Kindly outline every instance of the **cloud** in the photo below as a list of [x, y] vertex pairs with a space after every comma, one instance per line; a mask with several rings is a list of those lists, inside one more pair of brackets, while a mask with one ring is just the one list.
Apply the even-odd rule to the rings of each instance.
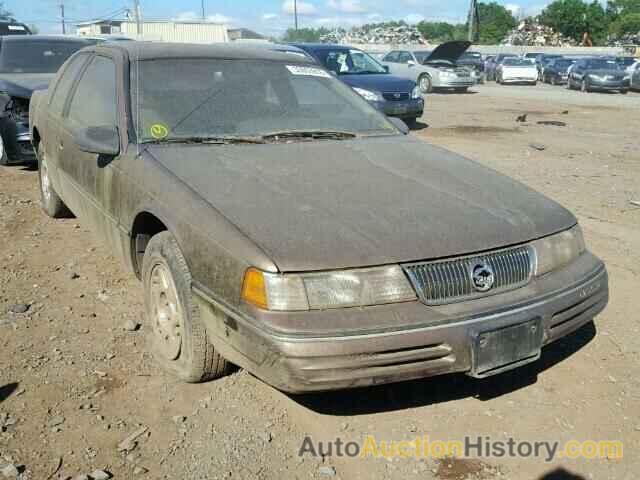
[[519, 5], [511, 3], [508, 3], [504, 5], [506, 9], [510, 11], [514, 17], [518, 18], [521, 14], [523, 12], [523, 8]]
[[265, 13], [267, 14], [263, 14], [261, 18], [263, 21], [267, 21], [276, 20], [279, 16], [278, 14], [272, 13]]
[[[202, 21], [202, 17], [194, 12], [192, 11], [186, 11], [178, 14], [173, 20], [179, 22]], [[220, 14], [207, 15], [204, 20], [211, 23], [224, 23], [228, 24], [233, 22], [233, 18]]]
[[361, 5], [360, 0], [327, 0], [327, 6], [332, 9], [344, 13], [363, 13], [367, 11], [365, 7]]
[[403, 19], [409, 24], [416, 24], [420, 22], [425, 20], [424, 16], [420, 14], [412, 13], [413, 14], [409, 14]]
[[[297, 1], [297, 11], [298, 15], [303, 15], [312, 16], [317, 14], [317, 10], [314, 4], [302, 1]], [[285, 0], [282, 6], [282, 10], [284, 14], [290, 15], [294, 15], [294, 0]]]

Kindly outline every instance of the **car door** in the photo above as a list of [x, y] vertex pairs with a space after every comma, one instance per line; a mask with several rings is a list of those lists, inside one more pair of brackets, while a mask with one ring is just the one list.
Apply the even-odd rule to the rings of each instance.
[[71, 209], [86, 222], [96, 232], [104, 236], [110, 236], [116, 231], [118, 223], [119, 199], [118, 167], [119, 157], [115, 157], [86, 152], [79, 149], [74, 139], [79, 130], [91, 127], [120, 127], [118, 112], [119, 99], [117, 84], [118, 77], [116, 63], [113, 58], [100, 54], [95, 54], [86, 67], [73, 93], [64, 119], [61, 138], [65, 159], [60, 169], [67, 180], [69, 195], [65, 196]]
[[64, 110], [67, 105], [71, 90], [77, 81], [90, 55], [81, 53], [71, 58], [65, 65], [61, 73], [51, 85], [43, 120], [38, 126], [41, 139], [40, 147], [42, 156], [46, 158], [49, 176], [55, 189], [63, 194], [63, 189], [58, 172], [61, 161], [62, 150], [59, 148], [61, 143], [61, 128]]
[[413, 81], [417, 81], [418, 73], [417, 64], [411, 52], [407, 51], [399, 51], [398, 56], [398, 62], [396, 65], [396, 71], [392, 72], [396, 75]]

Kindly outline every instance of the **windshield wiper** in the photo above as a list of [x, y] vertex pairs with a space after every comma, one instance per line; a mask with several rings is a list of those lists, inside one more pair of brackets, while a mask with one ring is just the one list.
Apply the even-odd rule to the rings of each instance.
[[189, 137], [170, 137], [163, 139], [146, 140], [142, 143], [149, 144], [182, 143], [185, 144], [220, 144], [224, 145], [229, 144], [264, 144], [265, 142], [261, 137], [245, 136], [191, 136]]
[[282, 141], [301, 140], [305, 141], [316, 140], [344, 140], [356, 138], [356, 134], [351, 132], [337, 131], [321, 131], [317, 130], [303, 131], [294, 131], [287, 131], [271, 133], [262, 136], [262, 139], [266, 141]]

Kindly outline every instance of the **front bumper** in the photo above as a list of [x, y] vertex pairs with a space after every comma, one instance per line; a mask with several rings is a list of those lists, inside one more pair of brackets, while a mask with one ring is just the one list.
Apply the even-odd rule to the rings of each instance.
[[535, 83], [539, 80], [538, 79], [537, 77], [504, 77], [501, 79], [503, 84], [504, 83], [510, 83], [515, 84], [520, 83], [524, 84]]
[[421, 97], [420, 99], [414, 99], [403, 101], [389, 101], [371, 102], [373, 106], [386, 115], [401, 118], [413, 118], [422, 117], [424, 110], [424, 101]]
[[[546, 345], [572, 332], [591, 320], [604, 309], [608, 301], [608, 276], [603, 263], [591, 254], [585, 253], [571, 265], [559, 271], [534, 280], [528, 286], [507, 293], [461, 303], [432, 307], [416, 302], [383, 306], [297, 314], [303, 328], [315, 328], [323, 318], [329, 326], [338, 318], [352, 327], [325, 334], [300, 333], [291, 328], [283, 330], [293, 314], [266, 312], [251, 319], [231, 311], [196, 288], [195, 295], [208, 330], [216, 347], [225, 358], [243, 367], [279, 389], [290, 392], [321, 391], [388, 383], [456, 372], [472, 373], [474, 339], [480, 334], [539, 319], [543, 329], [541, 342]], [[370, 328], [361, 331], [353, 330], [357, 324], [369, 324]], [[373, 327], [378, 320], [387, 321], [387, 328]], [[311, 323], [305, 323], [303, 315], [311, 315]]]
[[612, 91], [627, 90], [630, 86], [630, 82], [626, 80], [622, 81], [601, 81], [590, 79], [588, 81], [589, 88], [592, 90], [605, 91]]
[[461, 77], [454, 79], [448, 80], [444, 80], [440, 79], [436, 82], [434, 82], [433, 87], [436, 88], [443, 88], [447, 89], [460, 88], [468, 88], [474, 86], [477, 82], [475, 77], [470, 75], [469, 77]]
[[31, 141], [31, 136], [28, 124], [13, 121], [11, 118], [6, 117], [1, 119], [0, 124], [0, 130], [4, 147], [9, 163], [27, 163], [36, 161], [36, 156]]

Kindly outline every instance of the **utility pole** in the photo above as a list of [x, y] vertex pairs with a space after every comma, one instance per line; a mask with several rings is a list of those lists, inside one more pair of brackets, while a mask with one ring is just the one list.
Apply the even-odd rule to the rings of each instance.
[[298, 30], [298, 21], [297, 4], [297, 0], [294, 0], [293, 5], [294, 3], [294, 13], [295, 29], [296, 33]]
[[206, 17], [205, 12], [205, 0], [201, 0], [202, 19], [204, 21]]
[[468, 41], [472, 42], [476, 42], [479, 37], [479, 12], [477, 0], [471, 0], [468, 16]]
[[63, 35], [66, 34], [65, 17], [64, 4], [61, 0], [59, 7], [60, 7], [61, 19], [62, 33]]
[[142, 34], [141, 13], [140, 5], [139, 0], [134, 0], [134, 16], [136, 23], [136, 27], [137, 35], [139, 38]]

